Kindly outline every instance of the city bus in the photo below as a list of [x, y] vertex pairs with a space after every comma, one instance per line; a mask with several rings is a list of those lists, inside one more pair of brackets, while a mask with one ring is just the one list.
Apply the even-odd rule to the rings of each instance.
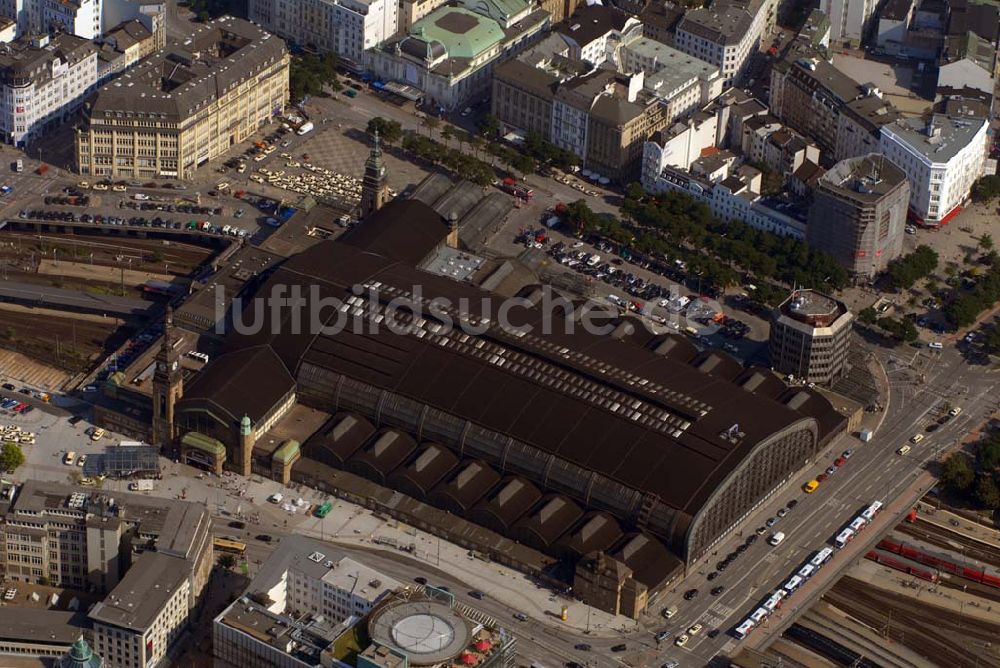
[[214, 548], [218, 551], [242, 556], [246, 550], [246, 544], [242, 542], [226, 538], [216, 537], [213, 542]]
[[834, 542], [837, 548], [840, 549], [844, 548], [855, 536], [855, 532], [851, 528], [846, 528], [835, 537]]
[[741, 624], [735, 628], [734, 633], [735, 637], [739, 640], [743, 639], [754, 629], [755, 625], [751, 619], [747, 619]]
[[863, 511], [861, 515], [863, 517], [870, 523], [874, 518], [880, 511], [883, 506], [882, 502], [876, 500]]
[[318, 518], [325, 518], [329, 514], [333, 507], [331, 501], [327, 501], [322, 504], [316, 507], [314, 512], [314, 516]]
[[824, 547], [816, 553], [816, 554], [809, 562], [814, 568], [818, 569], [828, 561], [833, 556], [833, 550], [828, 547]]

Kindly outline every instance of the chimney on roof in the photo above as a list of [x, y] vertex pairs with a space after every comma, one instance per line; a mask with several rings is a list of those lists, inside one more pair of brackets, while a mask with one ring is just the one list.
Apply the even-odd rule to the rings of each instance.
[[449, 231], [446, 240], [446, 245], [451, 248], [458, 249], [459, 237], [459, 231], [458, 216], [456, 212], [452, 211], [448, 216]]

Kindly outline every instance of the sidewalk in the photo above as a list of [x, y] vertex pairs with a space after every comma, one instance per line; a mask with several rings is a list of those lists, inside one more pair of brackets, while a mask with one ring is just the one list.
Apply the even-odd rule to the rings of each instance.
[[[425, 563], [443, 571], [467, 584], [470, 590], [479, 590], [515, 611], [519, 611], [550, 628], [586, 633], [594, 637], [618, 638], [621, 632], [634, 630], [637, 622], [624, 616], [613, 616], [539, 586], [523, 573], [499, 564], [475, 559], [463, 548], [393, 519], [377, 517], [369, 510], [310, 488], [293, 489], [281, 486], [278, 482], [253, 476], [249, 480], [227, 472], [222, 478], [206, 476], [200, 480], [196, 469], [171, 462], [164, 466], [164, 478], [158, 483], [157, 496], [179, 496], [183, 490], [187, 501], [205, 501], [213, 515], [245, 518], [254, 513], [258, 514], [260, 527], [302, 534], [330, 542], [373, 549], [402, 556], [408, 556], [396, 546], [415, 545], [409, 557], [416, 563]], [[290, 513], [265, 500], [274, 493], [281, 493], [287, 503], [301, 498], [310, 504], [331, 500], [335, 507], [325, 519], [301, 513]], [[566, 622], [559, 618], [564, 605], [568, 608]]]

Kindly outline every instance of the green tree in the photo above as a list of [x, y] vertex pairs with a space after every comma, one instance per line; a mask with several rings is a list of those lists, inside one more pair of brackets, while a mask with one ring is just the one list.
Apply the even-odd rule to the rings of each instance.
[[512, 160], [508, 163], [512, 169], [521, 174], [522, 178], [528, 174], [535, 172], [537, 168], [537, 163], [531, 156], [524, 154], [515, 154]]
[[493, 140], [496, 139], [500, 131], [500, 123], [496, 116], [488, 114], [483, 116], [479, 123], [480, 134], [489, 140]]
[[981, 178], [976, 181], [972, 188], [972, 196], [976, 201], [985, 202], [991, 201], [1000, 195], [1000, 176], [996, 175], [989, 175]]
[[451, 126], [446, 124], [441, 130], [440, 135], [446, 146], [450, 146], [450, 141], [455, 137], [454, 132]]
[[1000, 351], [1000, 327], [993, 326], [985, 331], [984, 343], [987, 349], [991, 352], [995, 352]]
[[891, 284], [898, 289], [909, 289], [919, 280], [928, 276], [936, 270], [938, 265], [938, 255], [931, 247], [924, 245], [920, 245], [912, 253], [897, 259], [890, 263], [888, 273]]
[[377, 130], [381, 141], [384, 141], [387, 145], [391, 145], [399, 141], [402, 136], [402, 126], [398, 121], [386, 119], [382, 117], [374, 117], [368, 121], [366, 129], [367, 134], [373, 136]]
[[866, 307], [859, 312], [858, 318], [861, 322], [869, 325], [874, 324], [877, 320], [877, 313], [874, 308], [870, 307]]
[[473, 152], [474, 156], [478, 159], [481, 151], [483, 150], [485, 143], [482, 137], [469, 133], [466, 140], [469, 144]]
[[945, 461], [942, 467], [941, 478], [941, 482], [949, 489], [954, 492], [963, 493], [967, 491], [972, 485], [975, 479], [975, 474], [966, 455], [956, 452], [949, 456]]
[[988, 252], [994, 249], [994, 242], [990, 234], [984, 233], [978, 240], [978, 246], [983, 252]]
[[978, 470], [991, 473], [995, 472], [1000, 465], [1000, 437], [994, 437], [983, 440], [979, 445], [976, 452]]
[[19, 467], [24, 463], [25, 457], [19, 445], [12, 442], [5, 442], [0, 450], [0, 470], [11, 472], [15, 471]]
[[422, 126], [426, 128], [428, 132], [428, 138], [433, 138], [433, 134], [436, 129], [440, 126], [440, 119], [432, 115], [428, 115], [424, 117], [422, 122]]
[[992, 473], [980, 473], [976, 480], [973, 497], [980, 506], [985, 509], [994, 510], [1000, 507], [1000, 489], [997, 485]]
[[218, 561], [218, 565], [222, 568], [226, 570], [231, 570], [236, 566], [237, 562], [236, 557], [232, 554], [224, 553], [219, 556]]
[[337, 81], [336, 73], [337, 59], [335, 54], [330, 53], [322, 56], [308, 54], [291, 57], [289, 71], [289, 81], [290, 95], [293, 101], [301, 101], [307, 96], [322, 96], [326, 94], [324, 90], [325, 86], [333, 86]]

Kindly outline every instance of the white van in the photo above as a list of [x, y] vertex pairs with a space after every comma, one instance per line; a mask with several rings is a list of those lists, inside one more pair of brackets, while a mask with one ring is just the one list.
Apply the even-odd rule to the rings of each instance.
[[768, 538], [768, 544], [772, 546], [772, 547], [777, 546], [785, 539], [785, 534], [782, 532], [777, 532]]
[[928, 347], [932, 349], [939, 350], [943, 349], [943, 344], [940, 342], [933, 341], [935, 342], [929, 342]]

